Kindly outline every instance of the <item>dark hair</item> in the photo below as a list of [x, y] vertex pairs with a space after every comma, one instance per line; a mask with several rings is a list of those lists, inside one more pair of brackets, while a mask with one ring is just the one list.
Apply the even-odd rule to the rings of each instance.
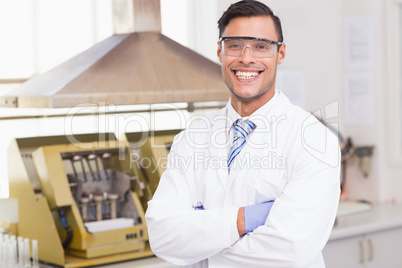
[[219, 34], [219, 38], [221, 38], [224, 31], [226, 27], [232, 19], [239, 17], [267, 16], [271, 16], [274, 22], [275, 28], [278, 35], [278, 41], [283, 43], [283, 35], [282, 30], [281, 23], [280, 19], [276, 16], [270, 8], [264, 4], [258, 1], [252, 0], [243, 0], [236, 3], [230, 5], [228, 9], [222, 15], [218, 22]]

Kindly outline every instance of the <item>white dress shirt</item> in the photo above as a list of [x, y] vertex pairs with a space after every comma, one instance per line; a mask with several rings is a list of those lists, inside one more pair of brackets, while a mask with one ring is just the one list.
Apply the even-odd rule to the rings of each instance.
[[[200, 120], [194, 125], [176, 136], [168, 158], [168, 166], [161, 178], [158, 188], [148, 206], [146, 217], [151, 248], [157, 256], [173, 264], [189, 267], [210, 267], [321, 268], [325, 267], [321, 252], [328, 239], [335, 219], [339, 198], [340, 151], [337, 137], [319, 122], [315, 117], [289, 102], [288, 98], [281, 92], [277, 90], [273, 98], [249, 117], [257, 127], [247, 138], [247, 143], [234, 161], [229, 175], [226, 162], [229, 148], [233, 137], [232, 124], [239, 116], [229, 102], [226, 107]], [[240, 207], [264, 202], [271, 200], [276, 200], [264, 225], [240, 238], [237, 229], [237, 214]], [[201, 205], [205, 210], [194, 210]]]

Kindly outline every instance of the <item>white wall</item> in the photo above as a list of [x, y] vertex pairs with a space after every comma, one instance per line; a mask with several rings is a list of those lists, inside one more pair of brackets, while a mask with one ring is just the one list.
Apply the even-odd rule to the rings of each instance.
[[396, 140], [391, 140], [395, 138], [391, 131], [401, 127], [401, 123], [396, 120], [398, 118], [389, 111], [390, 100], [395, 93], [399, 88], [392, 87], [387, 74], [391, 71], [391, 63], [388, 54], [394, 52], [387, 50], [390, 42], [394, 42], [387, 37], [388, 29], [396, 27], [386, 18], [390, 15], [387, 10], [387, 5], [392, 1], [374, 0], [357, 0], [349, 1], [343, 0], [345, 6], [343, 14], [343, 18], [354, 16], [368, 16], [373, 18], [374, 22], [374, 42], [375, 64], [372, 70], [374, 76], [375, 86], [375, 122], [373, 125], [364, 127], [352, 126], [345, 127], [345, 133], [353, 137], [356, 144], [361, 145], [374, 145], [375, 147], [372, 162], [372, 172], [366, 179], [361, 175], [357, 168], [357, 163], [354, 163], [348, 174], [349, 178], [348, 182], [349, 196], [355, 199], [362, 199], [369, 200], [373, 202], [402, 202], [402, 163], [396, 165], [390, 164], [394, 159], [390, 154], [392, 146], [397, 146], [401, 143]]
[[189, 0], [161, 0], [161, 7], [162, 33], [167, 36], [171, 38], [177, 42], [185, 46], [188, 46], [190, 42], [189, 34], [190, 28], [190, 24], [188, 23], [189, 9]]
[[[370, 175], [367, 178], [363, 177], [358, 169], [358, 163], [357, 158], [349, 163], [347, 176], [348, 180], [346, 185], [349, 196], [354, 199], [362, 199], [374, 202], [385, 201], [381, 196], [381, 183], [386, 186], [388, 178], [381, 178], [384, 174], [384, 170], [381, 166], [385, 165], [381, 160], [384, 154], [384, 145], [381, 138], [383, 130], [381, 117], [382, 111], [383, 96], [378, 91], [378, 86], [382, 79], [381, 68], [383, 65], [382, 59], [375, 57], [375, 67], [368, 70], [375, 75], [374, 79], [375, 87], [375, 96], [376, 100], [375, 105], [375, 123], [371, 126], [355, 126], [351, 125], [345, 126], [345, 135], [351, 136], [355, 145], [373, 145], [375, 146]], [[378, 49], [378, 45], [375, 41], [386, 37], [378, 30], [381, 23], [381, 19], [383, 11], [382, 9], [376, 10], [377, 6], [381, 1], [373, 0], [365, 1], [357, 0], [349, 1], [343, 0], [345, 6], [343, 13], [342, 19], [353, 17], [368, 16], [374, 20], [374, 46]], [[344, 66], [344, 73], [350, 73], [350, 71]], [[375, 49], [376, 53], [379, 50]]]

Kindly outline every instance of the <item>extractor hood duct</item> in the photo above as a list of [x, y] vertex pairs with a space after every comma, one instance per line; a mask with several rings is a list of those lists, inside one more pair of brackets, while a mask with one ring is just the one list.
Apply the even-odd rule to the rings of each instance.
[[189, 49], [161, 34], [160, 29], [160, 0], [114, 0], [113, 4], [114, 16], [114, 30], [116, 34], [42, 75], [32, 78], [5, 96], [0, 97], [0, 107], [52, 108], [95, 105], [107, 105], [111, 104], [120, 105], [186, 102], [219, 101], [227, 99], [229, 95], [226, 87], [222, 80], [220, 66]]

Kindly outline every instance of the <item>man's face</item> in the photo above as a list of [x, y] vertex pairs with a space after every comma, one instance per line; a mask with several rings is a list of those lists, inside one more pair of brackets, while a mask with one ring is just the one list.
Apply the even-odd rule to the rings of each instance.
[[[242, 102], [248, 102], [256, 100], [262, 104], [270, 100], [274, 94], [275, 90], [275, 81], [277, 65], [281, 63], [285, 56], [285, 44], [282, 45], [278, 53], [276, 49], [274, 56], [269, 58], [258, 58], [254, 57], [250, 49], [246, 48], [241, 56], [237, 57], [224, 55], [221, 48], [221, 44], [218, 43], [219, 47], [217, 52], [219, 59], [222, 64], [222, 72], [224, 81], [232, 93], [232, 97]], [[246, 36], [255, 37], [278, 41], [278, 36], [275, 30], [274, 23], [270, 16], [257, 16], [253, 17], [240, 17], [232, 19], [226, 27], [222, 35], [223, 37], [242, 36]]]

